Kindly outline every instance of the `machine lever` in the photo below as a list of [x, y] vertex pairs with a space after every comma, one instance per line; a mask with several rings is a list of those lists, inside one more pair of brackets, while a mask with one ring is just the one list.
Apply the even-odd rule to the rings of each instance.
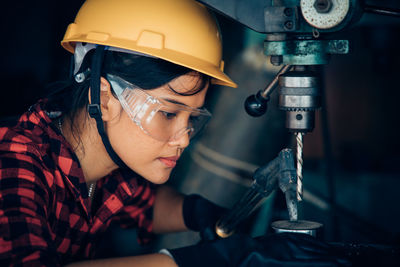
[[254, 179], [252, 186], [247, 191], [239, 201], [235, 204], [233, 208], [223, 215], [216, 225], [216, 231], [217, 235], [224, 238], [231, 235], [239, 224], [243, 221], [256, 209], [263, 199], [269, 196], [273, 191], [279, 187], [285, 195], [289, 213], [290, 220], [297, 220], [296, 180], [297, 180], [292, 151], [291, 149], [284, 149], [280, 151], [279, 155], [265, 166], [259, 168], [255, 171], [253, 179]]

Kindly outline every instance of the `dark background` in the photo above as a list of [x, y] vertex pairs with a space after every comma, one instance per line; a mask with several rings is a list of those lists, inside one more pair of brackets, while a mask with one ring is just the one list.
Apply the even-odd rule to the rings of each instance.
[[[304, 202], [301, 212], [303, 218], [324, 223], [324, 238], [330, 241], [396, 244], [399, 240], [399, 223], [400, 217], [399, 196], [400, 180], [399, 101], [400, 97], [399, 74], [400, 20], [373, 15], [365, 15], [360, 23], [335, 37], [349, 39], [351, 43], [351, 53], [347, 55], [333, 56], [331, 62], [323, 68], [325, 105], [316, 115], [317, 123], [314, 132], [305, 136], [304, 157], [304, 187], [310, 193]], [[178, 165], [169, 183], [184, 193], [201, 193], [221, 205], [230, 206], [240, 197], [251, 174], [251, 166], [246, 170], [217, 163], [199, 149], [206, 147], [225, 157], [246, 162], [253, 166], [264, 164], [276, 156], [281, 148], [293, 145], [293, 139], [284, 128], [284, 115], [277, 108], [276, 96], [271, 101], [269, 110], [263, 118], [255, 119], [244, 114], [243, 103], [245, 98], [263, 88], [273, 77], [277, 70], [262, 55], [262, 36], [251, 31], [227, 19], [218, 16], [224, 37], [224, 55], [228, 73], [239, 85], [239, 89], [216, 88], [208, 94], [209, 109], [214, 113], [214, 119], [203, 136], [196, 140]], [[82, 2], [77, 0], [61, 1], [24, 1], [2, 2], [1, 31], [2, 36], [0, 73], [1, 80], [0, 117], [16, 116], [22, 113], [40, 97], [49, 83], [68, 78], [71, 55], [60, 46], [65, 29], [72, 21]], [[253, 234], [270, 232], [270, 221], [287, 218], [282, 197], [278, 192], [267, 200], [262, 210], [250, 219], [246, 229]], [[112, 255], [132, 254], [132, 250], [119, 248], [130, 242], [125, 240], [128, 235], [117, 230], [108, 236], [113, 248], [107, 251]], [[177, 246], [193, 241], [196, 237], [167, 236], [160, 238], [157, 246]], [[373, 4], [400, 8], [399, 0], [368, 1]]]

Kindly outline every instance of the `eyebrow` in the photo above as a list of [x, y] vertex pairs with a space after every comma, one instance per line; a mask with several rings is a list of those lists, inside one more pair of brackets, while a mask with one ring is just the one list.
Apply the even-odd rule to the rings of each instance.
[[[193, 107], [187, 105], [183, 103], [172, 99], [166, 98], [161, 98], [164, 100], [174, 104], [178, 104], [186, 107], [189, 108], [193, 109]], [[204, 108], [204, 104], [203, 106], [197, 107], [195, 107], [195, 109], [202, 109]]]

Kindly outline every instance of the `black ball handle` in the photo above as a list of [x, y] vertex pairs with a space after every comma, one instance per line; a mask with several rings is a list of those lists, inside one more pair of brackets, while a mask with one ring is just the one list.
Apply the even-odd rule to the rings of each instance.
[[261, 95], [261, 91], [259, 91], [256, 95], [252, 95], [247, 98], [244, 104], [246, 112], [251, 116], [256, 117], [258, 117], [264, 115], [267, 110], [267, 102], [268, 102], [270, 98], [269, 97], [265, 98]]

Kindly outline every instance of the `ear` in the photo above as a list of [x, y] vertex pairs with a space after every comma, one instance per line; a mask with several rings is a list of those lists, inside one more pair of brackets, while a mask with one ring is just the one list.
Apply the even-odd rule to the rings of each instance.
[[[105, 122], [109, 121], [117, 116], [120, 112], [121, 107], [119, 102], [117, 98], [112, 94], [111, 87], [108, 81], [103, 77], [101, 77], [100, 82], [100, 104], [102, 116], [102, 120]], [[89, 94], [89, 103], [90, 101], [90, 97], [91, 89], [90, 87]]]

